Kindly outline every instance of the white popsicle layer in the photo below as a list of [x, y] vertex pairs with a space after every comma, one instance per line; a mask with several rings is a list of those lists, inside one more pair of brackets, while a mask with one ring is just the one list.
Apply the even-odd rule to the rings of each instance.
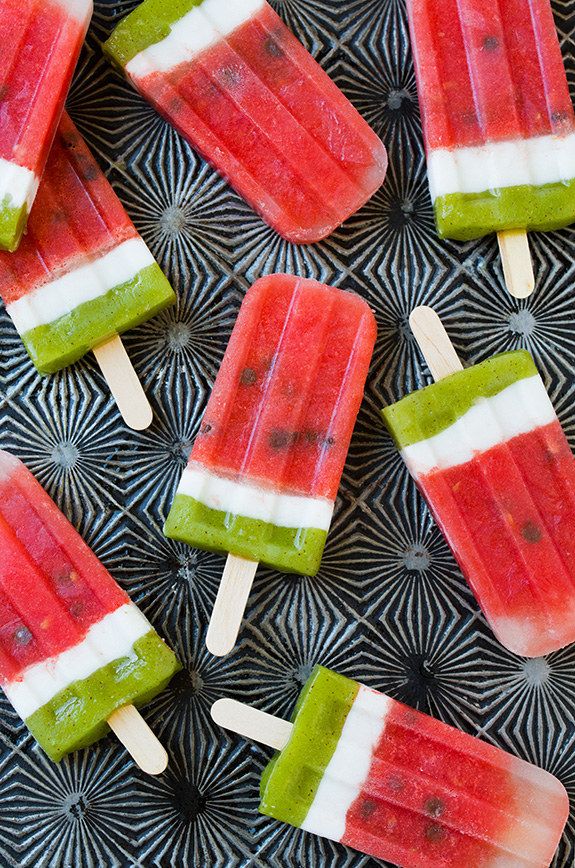
[[358, 693], [348, 714], [334, 753], [326, 768], [313, 801], [301, 828], [339, 842], [345, 833], [347, 813], [361, 791], [370, 769], [373, 751], [382, 737], [387, 716], [394, 700], [361, 684]]
[[3, 689], [11, 703], [20, 716], [24, 720], [48, 702], [59, 692], [77, 681], [87, 678], [99, 669], [119, 658], [131, 656], [135, 642], [153, 629], [143, 614], [132, 602], [122, 606], [107, 615], [89, 629], [84, 639], [74, 647], [48, 659], [28, 667], [17, 680], [3, 684]]
[[92, 0], [53, 0], [53, 2], [67, 12], [70, 17], [75, 19], [84, 26], [86, 25], [86, 19], [90, 19], [93, 9], [93, 5]]
[[536, 375], [518, 380], [492, 397], [479, 399], [474, 406], [455, 421], [452, 425], [430, 438], [412, 444], [404, 448], [401, 453], [410, 471], [415, 478], [434, 469], [443, 469], [467, 462], [476, 454], [487, 450], [514, 437], [534, 430], [557, 420], [555, 411], [540, 377]]
[[232, 3], [227, 0], [203, 0], [200, 6], [195, 6], [181, 18], [171, 25], [169, 35], [158, 43], [153, 44], [137, 54], [133, 59], [126, 64], [125, 70], [128, 76], [136, 80], [155, 72], [166, 72], [190, 60], [196, 55], [228, 35], [239, 26], [247, 21], [264, 6], [264, 0], [236, 0]]
[[84, 263], [38, 287], [7, 306], [7, 310], [13, 321], [16, 328], [21, 335], [38, 326], [53, 322], [82, 304], [103, 296], [112, 289], [134, 279], [137, 274], [145, 268], [156, 263], [143, 240], [138, 237], [129, 239], [97, 259]]
[[313, 528], [328, 531], [333, 513], [334, 504], [329, 499], [281, 493], [243, 481], [239, 482], [211, 473], [200, 465], [191, 463], [184, 471], [176, 493], [190, 497], [198, 501], [208, 508], [270, 523], [276, 526], [295, 528]]
[[26, 203], [30, 211], [40, 181], [32, 170], [0, 157], [0, 209], [4, 207], [17, 209]]
[[432, 201], [439, 197], [457, 193], [470, 194], [507, 187], [527, 185], [536, 186], [570, 181], [575, 178], [575, 133], [564, 136], [547, 135], [530, 139], [496, 142], [480, 146], [430, 150], [427, 155], [428, 178]]
[[[374, 752], [383, 737], [395, 703], [390, 697], [361, 685], [347, 717], [334, 753], [325, 770], [314, 799], [301, 826], [305, 830], [335, 841], [341, 841], [346, 831], [348, 813], [364, 789], [372, 764]], [[540, 857], [531, 862], [531, 855], [550, 848], [547, 841], [552, 833], [544, 819], [545, 811], [540, 811], [540, 818], [522, 816], [521, 809], [513, 805], [502, 805], [502, 813], [509, 812], [510, 823], [499, 839], [493, 842], [500, 849], [495, 858], [485, 864], [485, 868], [526, 868], [540, 864]], [[545, 773], [518, 759], [512, 770], [520, 787], [523, 778], [527, 787], [542, 788]], [[429, 773], [415, 766], [413, 773], [413, 781], [431, 783]], [[483, 805], [478, 801], [477, 810], [480, 815]], [[557, 784], [553, 780], [552, 791]]]

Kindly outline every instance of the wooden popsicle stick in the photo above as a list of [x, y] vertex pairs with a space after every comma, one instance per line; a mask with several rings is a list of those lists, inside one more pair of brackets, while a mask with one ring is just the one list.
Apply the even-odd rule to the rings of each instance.
[[126, 424], [134, 430], [143, 430], [151, 424], [153, 417], [152, 409], [119, 335], [117, 335], [106, 342], [94, 348], [93, 352]]
[[506, 287], [512, 296], [520, 299], [528, 297], [534, 291], [535, 281], [527, 233], [524, 229], [500, 231], [497, 235], [502, 262]]
[[430, 370], [432, 375], [436, 381], [463, 369], [463, 366], [439, 317], [433, 309], [427, 306], [419, 306], [411, 312], [409, 319], [410, 326]]
[[211, 708], [211, 715], [214, 721], [225, 728], [281, 751], [288, 742], [293, 728], [293, 724], [230, 698], [223, 698], [216, 701]]
[[127, 705], [116, 710], [108, 719], [108, 724], [142, 771], [152, 775], [161, 774], [168, 765], [168, 756], [166, 751], [150, 728], [133, 705]]
[[226, 563], [211, 616], [206, 638], [206, 645], [209, 651], [216, 656], [223, 656], [230, 652], [234, 647], [244, 614], [247, 602], [259, 561], [253, 561], [229, 553]]

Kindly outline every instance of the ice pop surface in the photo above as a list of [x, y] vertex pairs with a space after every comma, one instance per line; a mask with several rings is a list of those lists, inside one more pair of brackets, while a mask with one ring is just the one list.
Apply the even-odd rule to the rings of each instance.
[[64, 111], [28, 223], [27, 233], [15, 253], [0, 252], [0, 295], [37, 369], [44, 374], [53, 372], [77, 360], [91, 349], [112, 337], [146, 320], [176, 300], [172, 289], [68, 115]]
[[92, 12], [92, 0], [0, 0], [0, 246], [12, 251], [18, 246], [34, 199]]
[[425, 140], [430, 190], [439, 236], [466, 239], [513, 228], [547, 230], [564, 227], [575, 220], [575, 120], [553, 17], [549, 0], [414, 0], [406, 0]]
[[48, 756], [55, 761], [67, 753], [89, 745], [108, 732], [107, 720], [120, 706], [144, 704], [162, 690], [181, 667], [175, 657], [142, 614], [121, 589], [21, 461], [0, 450], [0, 682], [8, 698]]
[[310, 243], [325, 237], [367, 201], [383, 182], [388, 162], [384, 144], [264, 0], [181, 0], [175, 4], [164, 0], [146, 0], [119, 25], [104, 46], [105, 54], [123, 71], [135, 87], [279, 234], [295, 243]]
[[405, 868], [541, 868], [549, 865], [560, 839], [570, 805], [563, 785], [546, 771], [321, 666], [316, 666], [302, 691], [295, 710], [290, 741], [271, 761], [262, 775], [260, 812]]
[[165, 534], [201, 548], [227, 552], [264, 563], [286, 572], [317, 573], [351, 436], [361, 399], [376, 335], [375, 319], [367, 304], [356, 294], [330, 287], [313, 280], [278, 274], [260, 278], [248, 291], [244, 299], [196, 439], [165, 526]]
[[500, 355], [427, 386], [383, 410], [382, 415], [410, 471], [426, 499], [495, 635], [510, 651], [527, 656], [540, 656], [575, 641], [575, 461], [542, 381], [527, 351], [514, 351]]

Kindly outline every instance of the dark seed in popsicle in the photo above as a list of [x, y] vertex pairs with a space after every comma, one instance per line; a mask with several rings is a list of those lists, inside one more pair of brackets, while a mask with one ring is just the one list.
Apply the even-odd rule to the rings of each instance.
[[252, 368], [246, 366], [241, 373], [240, 377], [240, 381], [242, 385], [247, 386], [251, 386], [255, 384], [257, 380], [257, 375], [256, 371]]
[[532, 543], [536, 543], [540, 541], [542, 534], [541, 529], [534, 523], [529, 521], [522, 527], [521, 533], [524, 539], [528, 542]]
[[440, 826], [433, 825], [428, 827], [425, 833], [427, 839], [432, 843], [440, 843], [445, 836], [445, 829]]
[[267, 54], [273, 57], [283, 57], [284, 53], [281, 47], [270, 37], [267, 37], [264, 42], [264, 48]]
[[485, 50], [490, 52], [495, 51], [499, 47], [500, 43], [498, 38], [493, 35], [488, 35], [483, 40], [483, 46]]
[[23, 646], [27, 646], [32, 640], [32, 635], [29, 629], [25, 626], [21, 624], [15, 631], [13, 635], [14, 642], [18, 645]]
[[362, 819], [367, 819], [373, 814], [376, 809], [376, 805], [373, 801], [369, 800], [364, 800], [361, 805], [361, 813]]
[[435, 817], [439, 817], [444, 813], [445, 809], [445, 804], [440, 798], [436, 797], [430, 797], [425, 803], [425, 812], [429, 815]]

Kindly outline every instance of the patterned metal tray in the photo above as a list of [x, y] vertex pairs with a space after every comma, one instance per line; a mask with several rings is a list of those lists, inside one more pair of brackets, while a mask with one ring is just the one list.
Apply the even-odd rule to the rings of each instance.
[[[272, 0], [274, 7], [382, 137], [389, 149], [390, 167], [384, 187], [360, 212], [323, 243], [297, 248], [278, 238], [103, 60], [100, 44], [136, 2], [98, 2], [68, 103], [73, 117], [178, 294], [178, 306], [127, 334], [125, 343], [154, 406], [155, 423], [139, 434], [125, 428], [92, 357], [49, 379], [37, 376], [3, 308], [0, 314], [0, 444], [23, 459], [111, 571], [175, 649], [186, 668], [144, 713], [169, 750], [171, 765], [157, 780], [140, 773], [113, 737], [56, 765], [47, 760], [5, 700], [0, 700], [0, 865], [5, 866], [207, 866], [241, 866], [358, 868], [376, 861], [258, 815], [258, 780], [271, 751], [218, 730], [208, 713], [213, 700], [227, 694], [287, 717], [313, 664], [320, 662], [537, 763], [558, 775], [575, 798], [575, 648], [533, 661], [515, 657], [497, 644], [379, 420], [379, 407], [430, 380], [407, 326], [408, 312], [420, 302], [437, 308], [462, 358], [471, 363], [503, 349], [528, 347], [539, 364], [571, 444], [575, 447], [574, 229], [531, 236], [538, 285], [532, 298], [518, 303], [505, 293], [495, 238], [468, 243], [440, 242], [435, 235], [427, 186], [419, 113], [403, 0]], [[360, 292], [376, 311], [379, 335], [366, 393], [347, 462], [321, 571], [314, 580], [259, 570], [237, 649], [228, 658], [213, 659], [204, 647], [206, 627], [224, 559], [165, 539], [161, 529], [245, 289], [260, 275], [284, 270]], [[575, 95], [575, 1], [555, 0], [553, 4], [572, 91]], [[570, 819], [554, 867], [575, 864], [575, 827]]]

